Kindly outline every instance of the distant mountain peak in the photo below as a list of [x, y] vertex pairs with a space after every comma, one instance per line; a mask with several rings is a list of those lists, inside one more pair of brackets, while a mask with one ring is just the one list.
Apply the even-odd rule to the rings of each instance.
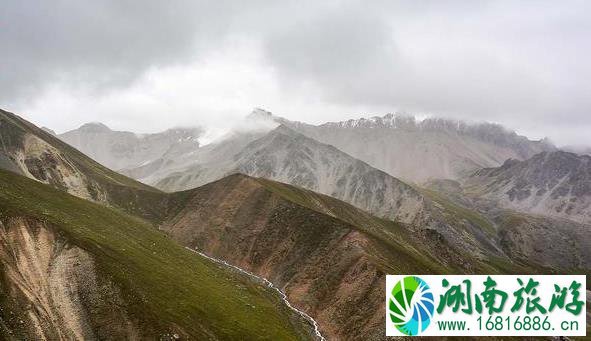
[[79, 130], [87, 132], [108, 132], [112, 131], [109, 127], [102, 123], [98, 122], [89, 122], [91, 123], [86, 123], [82, 125], [79, 129]]
[[258, 107], [257, 107], [252, 110], [252, 111], [247, 117], [247, 119], [260, 119], [271, 120], [275, 118], [271, 112]]
[[334, 122], [330, 122], [320, 125], [324, 127], [345, 128], [396, 128], [400, 126], [416, 125], [416, 121], [415, 117], [407, 114], [389, 113], [383, 116], [374, 116], [367, 118], [349, 119], [349, 120]]
[[85, 124], [79, 128], [59, 135], [60, 139], [76, 148], [100, 163], [112, 169], [125, 169], [137, 167], [148, 163], [165, 155], [169, 156], [184, 153], [188, 150], [192, 151], [199, 148], [200, 144], [199, 140], [204, 133], [204, 128], [192, 126], [184, 126], [174, 127], [162, 132], [138, 134], [133, 132], [113, 130], [101, 123], [95, 122]]
[[162, 133], [165, 134], [177, 136], [190, 137], [196, 139], [204, 133], [204, 129], [200, 127], [176, 127], [168, 129]]
[[351, 119], [343, 121], [334, 122], [330, 122], [320, 125], [320, 127], [331, 128], [366, 128], [375, 129], [379, 128], [396, 129], [401, 129], [415, 131], [428, 131], [439, 130], [461, 134], [469, 134], [475, 131], [486, 131], [490, 134], [512, 136], [518, 136], [514, 131], [510, 130], [499, 124], [487, 122], [475, 123], [460, 120], [437, 117], [432, 117], [420, 119], [413, 115], [405, 113], [389, 113], [382, 116], [374, 116], [366, 118]]

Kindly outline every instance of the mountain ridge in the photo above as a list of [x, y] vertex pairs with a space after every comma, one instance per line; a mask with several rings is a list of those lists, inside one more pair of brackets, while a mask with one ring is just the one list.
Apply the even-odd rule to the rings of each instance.
[[[354, 186], [363, 184], [370, 193], [389, 193], [382, 186], [389, 184], [404, 191], [389, 198], [394, 213], [412, 201], [413, 193], [418, 198], [419, 210], [412, 210], [407, 224], [380, 218], [338, 199], [303, 188], [263, 178], [237, 174], [224, 176], [223, 168], [213, 167], [212, 174], [223, 178], [200, 187], [172, 193], [164, 193], [146, 186], [149, 191], [121, 189], [142, 201], [132, 201], [135, 210], [126, 211], [133, 215], [79, 200], [60, 192], [48, 191], [47, 185], [61, 189], [56, 183], [26, 185], [22, 194], [16, 185], [30, 181], [17, 175], [0, 171], [0, 186], [7, 186], [0, 194], [1, 217], [14, 217], [14, 206], [18, 207], [19, 218], [32, 215], [37, 220], [26, 231], [11, 221], [9, 231], [22, 231], [23, 237], [45, 227], [37, 225], [46, 220], [67, 232], [76, 234], [82, 251], [56, 248], [59, 252], [49, 257], [30, 257], [34, 264], [53, 258], [78, 260], [89, 273], [94, 273], [93, 263], [83, 260], [106, 250], [118, 260], [129, 262], [139, 253], [155, 259], [145, 260], [149, 264], [177, 251], [165, 251], [139, 241], [154, 235], [160, 229], [168, 235], [165, 242], [158, 238], [157, 245], [169, 245], [173, 241], [269, 279], [288, 296], [290, 302], [313, 317], [319, 323], [322, 334], [330, 337], [362, 339], [385, 339], [380, 327], [384, 324], [383, 279], [386, 273], [553, 273], [560, 269], [577, 273], [589, 267], [589, 241], [581, 225], [565, 225], [557, 230], [555, 220], [531, 218], [523, 214], [484, 215], [473, 208], [461, 206], [416, 185], [408, 185], [340, 151], [336, 147], [323, 144], [285, 126], [280, 126], [263, 136], [238, 134], [230, 144], [206, 146], [198, 150], [204, 155], [190, 154], [210, 163], [229, 162], [227, 173], [249, 170], [256, 176], [286, 178], [315, 189], [352, 189], [339, 193], [328, 193], [351, 201], [365, 191]], [[97, 175], [90, 170], [106, 172], [103, 176], [119, 177], [121, 187], [137, 185], [134, 181], [105, 169], [62, 142], [56, 142], [46, 135], [39, 137], [55, 144], [52, 154], [90, 173], [80, 175], [92, 180]], [[24, 251], [37, 256], [35, 247], [29, 248], [20, 241], [28, 238], [12, 238], [0, 234], [0, 238], [11, 247], [4, 254]], [[143, 270], [128, 283], [137, 287], [162, 284], [150, 280], [151, 273]], [[200, 330], [220, 331], [214, 326], [202, 326], [191, 321], [191, 331], [175, 329], [171, 331], [208, 338]], [[193, 287], [204, 280], [175, 279], [177, 274], [166, 274], [165, 278], [178, 280], [176, 285]], [[15, 130], [1, 129], [3, 140], [21, 141], [23, 134], [9, 135]], [[380, 207], [383, 198], [367, 196], [370, 208]], [[81, 283], [82, 273], [68, 268], [73, 283]], [[337, 180], [342, 177], [351, 178], [352, 174], [360, 175], [350, 186]], [[18, 149], [34, 160], [42, 160], [32, 149]], [[273, 325], [288, 333], [293, 329], [278, 319]], [[558, 245], [558, 250], [550, 249], [540, 254], [536, 245]], [[240, 303], [246, 307], [262, 298], [256, 295]], [[41, 162], [41, 170], [53, 175], [51, 164]], [[167, 259], [173, 270], [189, 261], [177, 262]], [[145, 247], [128, 251], [127, 243], [137, 246], [138, 242]], [[51, 235], [40, 234], [38, 239], [55, 238]], [[184, 319], [182, 303], [177, 318]], [[296, 338], [302, 337], [301, 329], [295, 328]], [[453, 183], [440, 187], [455, 190]], [[8, 257], [3, 263], [15, 268]], [[38, 134], [37, 130], [29, 129], [25, 134]], [[117, 312], [119, 321], [128, 321]], [[214, 315], [201, 316], [204, 322]], [[557, 234], [562, 236], [559, 243], [554, 240]], [[26, 274], [26, 270], [18, 268], [16, 272]], [[102, 206], [111, 202], [97, 201]], [[243, 141], [252, 141], [244, 148]], [[175, 308], [166, 312], [175, 315]], [[127, 195], [118, 199], [131, 200]]]
[[346, 153], [394, 176], [408, 181], [420, 183], [435, 178], [459, 179], [479, 168], [497, 166], [509, 158], [525, 159], [541, 151], [557, 149], [546, 139], [532, 141], [509, 130], [498, 124], [486, 123], [467, 123], [462, 121], [437, 118], [427, 118], [419, 121], [413, 116], [393, 114], [335, 122], [314, 125], [285, 119], [259, 109], [259, 117], [285, 125], [309, 137], [334, 146]]
[[157, 221], [162, 220], [167, 213], [166, 207], [168, 200], [162, 191], [115, 172], [103, 166], [56, 137], [14, 114], [0, 110], [0, 168], [5, 169], [49, 185], [79, 197], [119, 208], [129, 213], [139, 215], [149, 220]]
[[[531, 140], [495, 123], [481, 123], [433, 117], [420, 120], [408, 114], [390, 114], [315, 125], [302, 122], [293, 121], [274, 115], [269, 111], [260, 108], [256, 108], [245, 118], [244, 122], [282, 124], [320, 142], [332, 145], [346, 153], [396, 177], [419, 183], [436, 178], [459, 179], [480, 168], [499, 166], [508, 158], [526, 159], [541, 151], [553, 151], [557, 148], [547, 139]], [[132, 164], [120, 165], [114, 168], [129, 171], [154, 161], [156, 157]], [[67, 141], [80, 148], [81, 143], [68, 138]], [[192, 146], [193, 152], [200, 146]]]
[[317, 320], [324, 335], [331, 339], [386, 339], [379, 327], [384, 323], [383, 293], [386, 273], [436, 273], [465, 270], [464, 265], [476, 269], [490, 269], [486, 262], [464, 257], [439, 238], [434, 230], [419, 237], [402, 225], [378, 218], [331, 197], [293, 186], [261, 178], [255, 178], [241, 174], [233, 174], [190, 191], [189, 199], [185, 207], [160, 227], [174, 239], [185, 246], [221, 259], [268, 279], [284, 290], [290, 300]]
[[112, 169], [117, 170], [141, 166], [168, 153], [172, 154], [199, 148], [199, 138], [203, 135], [204, 129], [197, 127], [177, 127], [168, 129], [158, 133], [141, 134], [125, 131], [114, 131], [104, 124], [99, 122], [85, 123], [76, 129], [57, 135], [63, 141], [74, 146], [98, 162]]
[[197, 171], [191, 166], [185, 171], [160, 180], [155, 185], [165, 190], [181, 190], [199, 186], [233, 173], [238, 172], [257, 177], [263, 177], [299, 186], [338, 198], [379, 215], [409, 223], [416, 220], [421, 213], [422, 207], [420, 195], [412, 187], [381, 171], [374, 169], [365, 163], [351, 157], [332, 146], [320, 143], [301, 134], [281, 124], [269, 133], [251, 142], [234, 155], [230, 155], [220, 163], [197, 165], [205, 168]]
[[463, 186], [472, 196], [497, 202], [501, 206], [527, 212], [565, 218], [584, 223], [591, 223], [591, 156], [561, 151], [554, 152], [543, 152], [535, 155], [529, 159], [522, 161], [509, 159], [501, 167], [480, 169], [463, 181]]

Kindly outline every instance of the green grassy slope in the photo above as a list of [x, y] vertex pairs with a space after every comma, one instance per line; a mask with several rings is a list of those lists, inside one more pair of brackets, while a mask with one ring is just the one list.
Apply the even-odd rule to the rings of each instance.
[[229, 272], [183, 248], [142, 220], [112, 209], [80, 199], [18, 175], [0, 170], [0, 220], [15, 217], [35, 218], [55, 227], [71, 243], [89, 252], [96, 260], [101, 275], [113, 281], [122, 291], [130, 314], [149, 328], [165, 330], [171, 326], [176, 326], [195, 339], [203, 339], [213, 334], [222, 339], [256, 339], [295, 340], [301, 338], [299, 326], [294, 327], [293, 316], [274, 294], [240, 275]]

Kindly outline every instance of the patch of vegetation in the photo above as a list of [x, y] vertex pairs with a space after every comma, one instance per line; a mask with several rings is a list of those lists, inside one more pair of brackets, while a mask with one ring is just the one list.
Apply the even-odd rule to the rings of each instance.
[[522, 214], [508, 210], [504, 210], [500, 220], [500, 225], [506, 227], [511, 227], [523, 225], [528, 223], [528, 221], [524, 214]]
[[420, 188], [419, 191], [424, 195], [444, 208], [446, 212], [447, 217], [453, 221], [449, 222], [456, 225], [462, 225], [457, 223], [463, 219], [469, 222], [476, 227], [480, 228], [484, 232], [492, 236], [496, 234], [496, 230], [493, 224], [485, 217], [475, 211], [457, 204], [443, 195], [435, 191], [428, 189]]
[[284, 340], [298, 340], [306, 337], [301, 323], [274, 293], [246, 278], [197, 255], [173, 242], [147, 222], [110, 208], [82, 200], [21, 176], [0, 170], [0, 220], [18, 217], [34, 218], [55, 227], [68, 241], [93, 255], [102, 276], [114, 282], [122, 291], [129, 314], [150, 330], [160, 330], [164, 333], [177, 328], [186, 333], [193, 339], [209, 339], [214, 335], [220, 339], [234, 340], [255, 339]]

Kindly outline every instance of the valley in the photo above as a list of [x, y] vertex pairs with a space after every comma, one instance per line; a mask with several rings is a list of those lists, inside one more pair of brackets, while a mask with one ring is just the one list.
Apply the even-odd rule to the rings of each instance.
[[[494, 274], [587, 273], [591, 267], [591, 241], [588, 224], [579, 221], [532, 214], [479, 195], [471, 177], [454, 180], [432, 180], [422, 185], [408, 184], [341, 151], [281, 125], [265, 133], [238, 133], [220, 143], [197, 147], [197, 165], [189, 158], [174, 158], [182, 171], [157, 182], [161, 188], [174, 191], [166, 192], [135, 181], [109, 170], [42, 130], [7, 112], [2, 118], [4, 148], [2, 214], [3, 227], [1, 256], [5, 265], [3, 289], [18, 309], [10, 310], [8, 331], [22, 335], [42, 335], [46, 338], [89, 338], [91, 334], [139, 338], [150, 335], [167, 335], [233, 338], [233, 332], [265, 322], [265, 332], [283, 339], [321, 339], [382, 340], [385, 314], [382, 302], [386, 274], [410, 273], [415, 274], [484, 273]], [[166, 174], [165, 159], [128, 172], [128, 174]], [[122, 307], [96, 317], [87, 305], [99, 300]], [[226, 308], [227, 300], [215, 298], [205, 311], [200, 307], [206, 298], [223, 293], [241, 298]], [[115, 319], [120, 322], [105, 330], [100, 319]], [[237, 319], [236, 329], [226, 330], [224, 319]], [[41, 154], [29, 146], [28, 140], [41, 141]], [[237, 303], [248, 317], [230, 313]], [[22, 254], [27, 263], [15, 263], [12, 254]], [[27, 306], [45, 312], [41, 315], [28, 313]], [[78, 285], [67, 290], [63, 278]], [[95, 187], [97, 196], [80, 190]], [[484, 176], [486, 169], [473, 174], [476, 178]], [[65, 181], [67, 173], [79, 181]], [[65, 313], [55, 309], [57, 305], [68, 308]], [[22, 319], [27, 327], [18, 327]]]

